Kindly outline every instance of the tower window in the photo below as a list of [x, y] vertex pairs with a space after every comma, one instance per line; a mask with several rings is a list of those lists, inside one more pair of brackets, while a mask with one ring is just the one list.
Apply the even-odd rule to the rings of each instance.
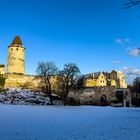
[[13, 48], [10, 49], [13, 50]]
[[18, 47], [17, 50], [18, 52]]

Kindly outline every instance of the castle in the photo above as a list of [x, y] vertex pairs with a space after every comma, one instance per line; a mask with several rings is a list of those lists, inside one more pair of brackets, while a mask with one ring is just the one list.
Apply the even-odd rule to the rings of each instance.
[[[21, 40], [19, 36], [16, 36], [8, 48], [8, 52], [7, 63], [6, 67], [5, 65], [0, 65], [0, 77], [4, 79], [4, 85], [2, 85], [6, 88], [15, 88], [22, 87], [26, 88], [37, 89], [41, 88], [41, 83], [40, 85], [41, 79], [39, 76], [35, 75], [26, 75], [25, 72], [25, 49]], [[51, 80], [52, 84], [52, 88], [55, 90], [57, 88], [56, 85], [56, 76], [52, 76]], [[1, 83], [1, 79], [0, 81]]]
[[11, 44], [8, 48], [8, 56], [7, 60], [6, 73], [11, 73], [24, 74], [25, 72], [25, 49], [21, 41], [19, 36], [16, 36]]
[[19, 36], [16, 36], [8, 48], [8, 52], [7, 63], [6, 67], [5, 65], [0, 65], [0, 73], [3, 78], [4, 76], [5, 82], [4, 86], [5, 88], [14, 87], [20, 87], [37, 88], [39, 86], [40, 78], [38, 76], [30, 75], [25, 75], [25, 49]]
[[[25, 49], [19, 36], [16, 36], [8, 48], [8, 52], [7, 63], [6, 68], [5, 65], [0, 65], [0, 75], [5, 78], [4, 86], [5, 88], [12, 87], [20, 87], [35, 88], [39, 88], [40, 82], [41, 80], [39, 76], [29, 75], [25, 75], [25, 53], [26, 49]], [[122, 72], [116, 71], [113, 70], [111, 73], [106, 72], [101, 72], [89, 74], [84, 76], [84, 86], [88, 88], [95, 87], [106, 87], [108, 86], [118, 88], [127, 88], [127, 85], [125, 80], [124, 75]], [[52, 83], [54, 88], [58, 88], [56, 86], [56, 78], [54, 75], [51, 80]]]
[[6, 71], [5, 69], [5, 65], [0, 65], [0, 74], [23, 74], [24, 76], [25, 70], [25, 49], [23, 45], [19, 36], [16, 36], [11, 44], [8, 48], [8, 55], [7, 62]]
[[84, 83], [85, 87], [90, 87], [88, 88], [93, 87], [114, 87], [119, 89], [120, 88], [127, 88], [127, 84], [125, 80], [125, 77], [123, 73], [119, 71], [114, 70], [110, 72], [101, 72], [93, 73], [86, 75], [85, 74]]

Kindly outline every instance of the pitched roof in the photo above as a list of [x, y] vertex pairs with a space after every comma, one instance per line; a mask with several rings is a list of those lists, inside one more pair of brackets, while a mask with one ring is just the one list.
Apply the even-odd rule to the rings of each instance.
[[12, 46], [16, 44], [21, 45], [23, 45], [21, 40], [20, 37], [21, 36], [15, 36], [15, 37], [10, 46]]

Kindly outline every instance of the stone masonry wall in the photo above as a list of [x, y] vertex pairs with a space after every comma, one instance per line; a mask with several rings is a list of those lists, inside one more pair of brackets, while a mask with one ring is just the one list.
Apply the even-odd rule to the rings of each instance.
[[[29, 75], [17, 74], [6, 74], [5, 77], [5, 88], [21, 88], [19, 87], [34, 89], [40, 89], [42, 87], [41, 78], [41, 77], [33, 75]], [[57, 82], [55, 78], [53, 77], [52, 76], [51, 81], [53, 84], [52, 83], [52, 87], [54, 90], [58, 87], [56, 87], [56, 82]]]

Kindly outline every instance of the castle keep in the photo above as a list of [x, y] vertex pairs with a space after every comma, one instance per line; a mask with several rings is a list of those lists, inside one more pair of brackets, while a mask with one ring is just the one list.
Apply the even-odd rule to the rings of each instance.
[[[25, 49], [19, 36], [16, 36], [8, 48], [8, 51], [7, 64], [5, 69], [5, 65], [0, 65], [0, 77], [4, 78], [6, 80], [3, 82], [5, 88], [14, 87], [20, 87], [38, 89], [40, 85], [41, 79], [40, 77], [32, 75], [25, 75]], [[109, 73], [107, 72], [100, 72], [88, 74], [84, 76], [84, 86], [88, 88], [101, 87], [108, 87], [123, 88], [127, 88], [127, 85], [124, 76], [125, 75], [121, 72], [113, 70], [113, 71]], [[53, 88], [56, 89], [57, 76], [52, 76], [51, 81], [53, 85]]]
[[11, 87], [21, 87], [34, 88], [38, 88], [40, 80], [40, 78], [36, 76], [32, 75], [25, 75], [25, 49], [19, 36], [16, 36], [8, 48], [8, 52], [7, 61], [6, 69], [4, 65], [0, 65], [0, 73], [5, 79], [5, 83], [4, 87], [6, 88]]
[[25, 72], [25, 49], [21, 41], [19, 36], [16, 36], [11, 44], [8, 48], [8, 55], [7, 62], [6, 73], [11, 73], [24, 74]]

